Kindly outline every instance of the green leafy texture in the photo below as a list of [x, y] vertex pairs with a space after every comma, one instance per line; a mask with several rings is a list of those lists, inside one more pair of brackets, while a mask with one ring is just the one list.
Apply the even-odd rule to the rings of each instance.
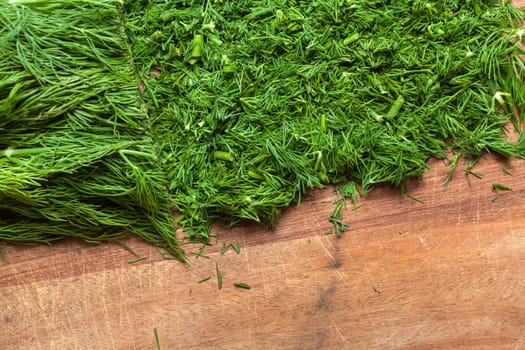
[[[308, 189], [334, 183], [358, 183], [363, 194], [380, 182], [402, 187], [407, 177], [420, 177], [426, 168], [426, 161], [430, 156], [446, 157], [446, 149], [471, 158], [486, 152], [495, 152], [509, 158], [525, 152], [506, 140], [504, 127], [509, 119], [517, 127], [519, 113], [525, 109], [525, 91], [521, 75], [524, 67], [520, 59], [523, 31], [517, 27], [524, 14], [507, 3], [501, 6], [497, 1], [334, 0], [294, 1], [279, 0], [249, 1], [125, 1], [127, 33], [142, 82], [150, 116], [149, 126], [160, 149], [160, 160], [168, 176], [171, 199], [182, 215], [178, 221], [190, 235], [208, 236], [212, 221], [225, 220], [234, 224], [243, 220], [263, 221], [273, 227], [282, 209], [301, 200]], [[332, 219], [340, 220], [342, 203], [338, 203]], [[336, 233], [345, 229], [336, 225]]]
[[144, 107], [137, 90], [136, 79], [120, 16], [120, 2], [87, 0], [65, 1], [9, 0], [0, 3], [0, 118], [0, 240], [19, 242], [48, 242], [67, 236], [78, 237], [88, 242], [97, 242], [121, 237], [127, 229], [182, 259], [182, 254], [174, 234], [174, 225], [167, 195], [165, 177], [157, 159], [151, 139], [146, 132]]

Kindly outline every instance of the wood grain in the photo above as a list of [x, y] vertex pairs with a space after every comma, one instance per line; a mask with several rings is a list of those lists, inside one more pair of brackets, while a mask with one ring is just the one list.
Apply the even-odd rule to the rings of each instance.
[[[135, 264], [127, 264], [134, 256], [115, 243], [94, 246], [71, 240], [48, 246], [11, 246], [6, 249], [4, 261], [0, 261], [0, 349], [155, 349], [154, 328], [158, 333], [162, 349], [506, 349], [512, 350], [525, 349], [525, 218], [523, 214], [525, 191], [525, 160], [508, 162], [488, 155], [475, 169], [485, 175], [482, 180], [470, 177], [470, 184], [460, 168], [445, 192], [443, 185], [449, 171], [442, 161], [430, 160], [431, 171], [420, 181], [409, 182], [409, 193], [425, 203], [400, 196], [397, 190], [383, 185], [360, 200], [362, 207], [344, 214], [350, 230], [339, 238], [324, 233], [331, 228], [327, 220], [335, 197], [330, 189], [313, 192], [299, 208], [286, 210], [277, 229], [272, 232], [259, 225], [233, 229], [215, 228], [220, 234], [219, 244], [205, 249], [208, 258], [192, 258], [190, 266], [163, 260], [152, 247], [131, 236], [126, 242], [147, 259]], [[242, 248], [239, 256], [230, 249], [221, 256], [220, 244], [237, 240]], [[223, 274], [223, 289], [218, 289], [215, 273], [215, 262]], [[502, 183], [511, 187], [512, 191], [493, 192], [492, 183]], [[234, 282], [248, 283], [252, 289], [246, 290], [233, 287]], [[512, 175], [505, 175], [501, 169], [508, 169]], [[188, 247], [188, 251], [196, 251], [199, 247]], [[202, 283], [197, 282], [206, 277], [212, 278]]]

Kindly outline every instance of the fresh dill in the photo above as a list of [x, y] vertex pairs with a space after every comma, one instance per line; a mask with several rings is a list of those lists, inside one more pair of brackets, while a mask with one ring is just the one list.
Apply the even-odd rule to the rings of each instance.
[[224, 255], [229, 248], [231, 247], [234, 251], [236, 254], [240, 254], [240, 247], [237, 241], [235, 241], [228, 244], [225, 243], [227, 242], [222, 242], [221, 249], [221, 255]]
[[234, 286], [242, 289], [251, 289], [251, 286], [245, 283], [239, 282], [235, 283], [234, 282]]
[[424, 201], [412, 195], [407, 193], [407, 195], [406, 193], [407, 197], [419, 203], [424, 204]]
[[222, 273], [219, 269], [218, 263], [217, 262], [215, 263], [216, 273], [217, 281], [218, 285], [218, 289], [221, 290], [222, 288], [223, 282], [222, 277]]
[[136, 234], [180, 259], [185, 259], [174, 234], [169, 200], [165, 190], [166, 180], [145, 122], [146, 116], [137, 88], [134, 67], [122, 24], [121, 3], [116, 0], [63, 0], [59, 1], [1, 0], [0, 6], [0, 169], [0, 240], [19, 242], [51, 242], [66, 236], [79, 238], [91, 243], [122, 238], [127, 231]]
[[144, 260], [148, 258], [145, 257], [139, 257], [128, 261], [128, 264], [133, 264]]
[[137, 257], [137, 258], [140, 257], [139, 253], [131, 247], [126, 243], [124, 241], [118, 240], [117, 241], [118, 245], [119, 244], [126, 250]]
[[492, 189], [495, 191], [512, 191], [512, 188], [506, 185], [499, 183], [496, 183], [492, 184]]
[[[405, 189], [406, 179], [422, 177], [430, 157], [447, 158], [448, 151], [453, 153], [445, 186], [450, 182], [461, 158], [474, 160], [487, 151], [508, 158], [525, 156], [525, 133], [521, 133], [517, 142], [508, 142], [504, 128], [509, 122], [518, 130], [525, 114], [523, 28], [524, 12], [508, 3], [449, 0], [440, 2], [391, 0], [311, 1], [256, 0], [223, 1], [83, 0], [0, 0], [0, 219], [0, 241], [48, 243], [69, 235], [92, 243], [121, 238], [129, 230], [158, 247], [163, 256], [185, 260], [174, 226], [181, 227], [191, 237], [208, 241], [212, 224], [219, 219], [233, 225], [246, 221], [263, 222], [274, 228], [283, 208], [300, 203], [310, 189], [336, 185], [337, 198], [329, 219], [338, 237], [349, 225], [342, 221], [348, 198], [354, 202], [382, 182]], [[475, 161], [469, 162], [465, 174], [482, 177], [471, 170]], [[511, 190], [503, 184], [493, 184], [494, 191]], [[174, 223], [171, 211], [172, 205], [181, 213]], [[239, 255], [238, 243], [230, 243], [222, 252], [231, 247]], [[223, 276], [215, 265], [220, 289]], [[202, 245], [196, 257], [205, 257]]]
[[446, 158], [449, 149], [454, 153], [445, 185], [449, 183], [461, 157], [476, 158], [484, 152], [498, 153], [506, 157], [525, 156], [525, 136], [516, 144], [507, 140], [503, 126], [510, 120], [516, 127], [525, 107], [525, 92], [522, 75], [520, 22], [524, 13], [508, 3], [463, 1], [455, 0], [438, 2], [361, 0], [292, 2], [276, 0], [262, 1], [177, 1], [161, 2], [144, 0], [140, 2], [125, 1], [125, 21], [137, 69], [145, 87], [143, 95], [150, 115], [149, 126], [159, 150], [159, 159], [167, 175], [171, 200], [181, 213], [180, 224], [188, 234], [208, 237], [212, 222], [219, 220], [235, 224], [246, 220], [263, 221], [273, 228], [283, 207], [300, 203], [308, 190], [334, 184], [347, 186], [329, 219], [338, 236], [348, 227], [342, 220], [345, 199], [369, 192], [377, 184], [386, 182], [402, 188], [407, 178], [423, 176], [429, 157]]
[[157, 350], [161, 350], [159, 337], [158, 334], [157, 330], [158, 329], [154, 328], [154, 334], [155, 342]]
[[203, 283], [211, 279], [211, 277], [209, 276], [207, 277], [202, 279], [197, 282], [199, 283]]

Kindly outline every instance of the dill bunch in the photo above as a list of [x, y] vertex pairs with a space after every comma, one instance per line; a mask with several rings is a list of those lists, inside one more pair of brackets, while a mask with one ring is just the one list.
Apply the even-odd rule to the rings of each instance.
[[168, 177], [171, 199], [182, 215], [177, 222], [192, 235], [207, 236], [213, 220], [226, 220], [234, 224], [242, 220], [264, 221], [274, 226], [282, 208], [299, 202], [308, 189], [345, 182], [354, 194], [356, 183], [362, 193], [380, 182], [402, 187], [407, 178], [422, 176], [429, 156], [445, 157], [447, 148], [471, 158], [485, 152], [495, 152], [507, 157], [518, 156], [518, 146], [507, 141], [504, 127], [509, 120], [517, 127], [525, 105], [521, 53], [523, 12], [506, 2], [500, 6], [500, 1], [343, 0], [165, 1], [125, 1], [126, 26], [150, 115], [148, 126], [160, 151], [159, 159]]
[[166, 181], [145, 123], [146, 114], [138, 92], [134, 71], [120, 16], [120, 2], [111, 0], [70, 0], [66, 1], [10, 0], [0, 2], [0, 123], [0, 240], [18, 242], [50, 242], [66, 236], [78, 237], [88, 242], [97, 242], [122, 237], [126, 229], [184, 259], [174, 232], [174, 225], [166, 190]]

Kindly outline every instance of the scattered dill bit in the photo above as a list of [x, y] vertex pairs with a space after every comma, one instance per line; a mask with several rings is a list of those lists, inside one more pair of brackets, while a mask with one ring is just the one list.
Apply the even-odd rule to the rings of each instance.
[[236, 254], [240, 254], [240, 247], [237, 241], [232, 242], [228, 244], [225, 244], [227, 243], [223, 241], [222, 243], [221, 250], [221, 255], [224, 255], [227, 250], [231, 247], [235, 252]]
[[424, 201], [412, 195], [407, 193], [406, 195], [411, 199], [419, 203], [424, 204]]
[[203, 242], [200, 247], [198, 251], [199, 252], [192, 252], [196, 257], [197, 258], [201, 257], [209, 259], [209, 256], [203, 254], [204, 249], [208, 246], [208, 242]]
[[358, 184], [354, 181], [348, 181], [340, 190], [340, 192], [343, 197], [351, 199], [354, 205], [357, 205], [358, 201], [357, 197], [359, 192]]
[[240, 254], [240, 247], [238, 243], [236, 242], [238, 241], [231, 242], [229, 246], [234, 250], [236, 254]]
[[148, 259], [145, 257], [139, 257], [128, 261], [128, 264], [132, 264]]
[[[154, 328], [154, 336], [157, 350], [161, 350], [159, 338], [158, 333], [156, 328]], [[191, 295], [191, 292], [190, 293]]]
[[140, 255], [132, 248], [126, 243], [123, 241], [119, 240], [115, 241], [122, 246], [125, 249], [129, 252], [137, 257], [140, 257]]
[[216, 269], [216, 273], [218, 285], [218, 289], [221, 290], [222, 288], [222, 274], [220, 270], [219, 269], [217, 261], [215, 264]]
[[207, 277], [202, 279], [198, 281], [198, 283], [202, 283], [207, 281], [211, 279], [211, 277], [209, 276]]
[[173, 258], [168, 252], [164, 251], [160, 248], [159, 247], [155, 247], [156, 250], [159, 255], [164, 259], [169, 259]]
[[507, 168], [503, 168], [502, 171], [504, 175], [513, 176], [513, 175]]
[[347, 230], [348, 224], [339, 219], [338, 219], [335, 217], [331, 216], [329, 219], [329, 223], [330, 221], [333, 225], [335, 230], [336, 236], [339, 236]]
[[459, 159], [461, 158], [462, 154], [461, 152], [457, 152], [454, 157], [450, 164], [449, 169], [449, 173], [444, 183], [446, 189], [452, 178], [454, 173], [457, 167]]
[[209, 256], [204, 254], [200, 252], [190, 252], [197, 258], [201, 257], [206, 259], [210, 259], [210, 257]]
[[499, 197], [499, 195], [495, 195], [491, 197], [491, 202], [494, 203]]
[[326, 230], [324, 234], [326, 235], [330, 235], [334, 233], [333, 232], [332, 230], [328, 230], [327, 231]]
[[214, 235], [210, 235], [210, 237], [214, 237], [215, 239], [215, 245], [217, 245], [219, 241], [220, 235], [219, 233], [215, 233]]
[[247, 283], [238, 282], [233, 284], [235, 285], [233, 286], [244, 289], [249, 289], [251, 288], [250, 285], [246, 284]]
[[478, 172], [475, 172], [469, 169], [466, 169], [465, 172], [467, 175], [471, 175], [479, 179], [482, 179], [483, 178], [483, 174]]
[[346, 208], [346, 197], [344, 193], [341, 188], [336, 188], [334, 192], [340, 196], [333, 202], [334, 208], [328, 220], [333, 225], [336, 236], [340, 236], [344, 232], [348, 226], [348, 224], [342, 221], [343, 213]]
[[352, 211], [355, 211], [363, 207], [364, 204], [360, 204], [355, 206], [352, 208]]
[[499, 183], [495, 183], [493, 184], [492, 185], [492, 189], [495, 191], [512, 191], [512, 187], [511, 189], [509, 186]]

